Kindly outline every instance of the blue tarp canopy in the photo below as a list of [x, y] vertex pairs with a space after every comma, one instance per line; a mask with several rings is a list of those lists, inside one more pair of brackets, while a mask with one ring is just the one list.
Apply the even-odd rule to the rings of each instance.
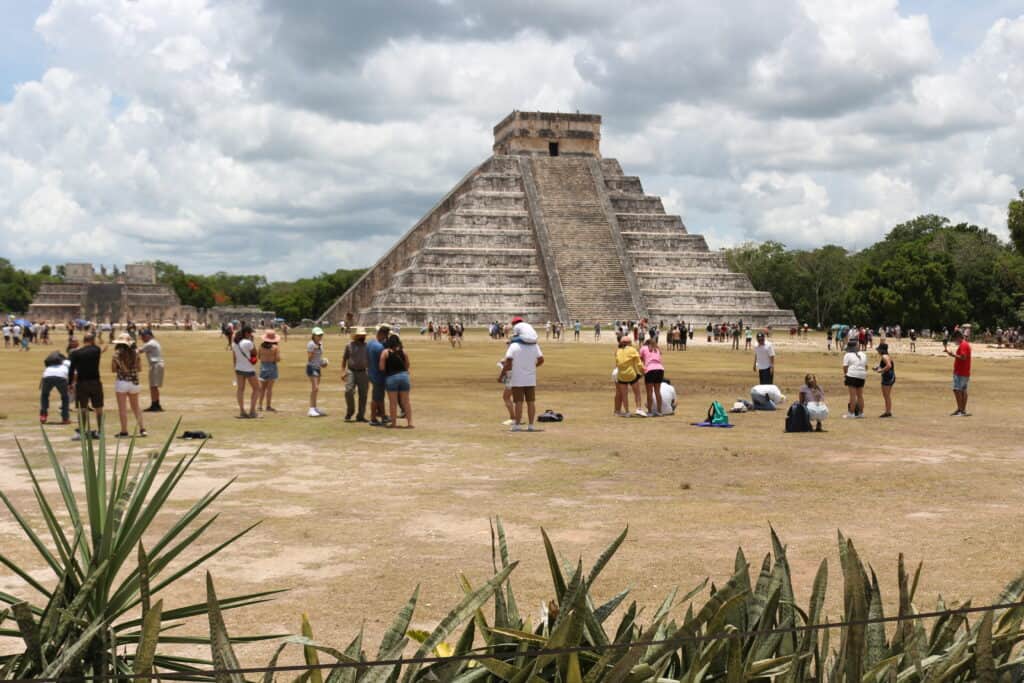
[[22, 319], [14, 319], [14, 324], [23, 327], [21, 328], [26, 328], [31, 326], [31, 324], [28, 320]]

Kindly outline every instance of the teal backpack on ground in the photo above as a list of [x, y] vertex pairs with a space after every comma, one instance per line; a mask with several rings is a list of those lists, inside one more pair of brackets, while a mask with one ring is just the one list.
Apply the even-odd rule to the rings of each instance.
[[716, 400], [711, 403], [708, 410], [706, 421], [714, 425], [725, 425], [729, 424], [728, 415], [724, 407], [720, 402]]

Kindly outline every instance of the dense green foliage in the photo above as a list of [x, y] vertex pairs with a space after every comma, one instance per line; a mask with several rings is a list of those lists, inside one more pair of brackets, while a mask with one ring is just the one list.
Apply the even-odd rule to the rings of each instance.
[[[185, 454], [167, 470], [163, 469], [175, 432], [155, 451], [141, 455], [133, 438], [125, 452], [111, 454], [102, 435], [97, 441], [87, 437], [81, 441], [81, 482], [77, 486], [43, 430], [44, 462], [49, 462], [59, 495], [46, 490], [31, 463], [41, 461], [39, 456], [29, 458], [18, 444], [33, 490], [39, 513], [26, 517], [1, 490], [0, 499], [21, 530], [26, 546], [52, 575], [52, 581], [43, 580], [35, 564], [20, 564], [1, 552], [0, 563], [38, 597], [27, 601], [0, 591], [0, 678], [57, 678], [82, 681], [84, 677], [148, 673], [153, 666], [166, 671], [185, 671], [211, 663], [156, 649], [158, 644], [209, 644], [209, 639], [170, 632], [189, 618], [262, 602], [272, 591], [163, 609], [162, 592], [252, 529], [255, 524], [197, 554], [195, 544], [211, 527], [217, 516], [201, 519], [230, 483], [210, 491], [182, 512], [166, 504], [200, 452]], [[79, 424], [82, 435], [90, 433], [84, 416]], [[16, 639], [25, 647], [20, 653], [9, 642]], [[142, 544], [144, 535], [150, 545], [146, 551]], [[3, 628], [8, 617], [14, 628]], [[34, 528], [45, 525], [45, 533]]]
[[894, 227], [882, 241], [854, 254], [832, 244], [810, 251], [785, 249], [780, 243], [749, 244], [727, 250], [730, 266], [749, 275], [755, 288], [771, 291], [780, 307], [793, 309], [799, 321], [816, 326], [838, 322], [876, 326], [901, 324], [905, 328], [935, 328], [969, 321], [984, 329], [1021, 324], [1024, 300], [1024, 252], [1014, 249], [983, 228], [967, 224], [952, 225], [948, 218], [928, 214]]
[[37, 273], [31, 273], [17, 269], [7, 259], [0, 257], [0, 312], [22, 312], [26, 311], [34, 295], [42, 282], [58, 279], [53, 274], [50, 266], [43, 266]]
[[1019, 253], [1024, 254], [1024, 190], [1020, 190], [1018, 199], [1010, 200], [1008, 207], [1008, 218], [1007, 222], [1011, 241]]

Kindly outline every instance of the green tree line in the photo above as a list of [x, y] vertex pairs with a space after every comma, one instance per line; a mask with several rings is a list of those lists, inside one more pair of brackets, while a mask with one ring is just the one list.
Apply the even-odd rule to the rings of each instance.
[[[895, 227], [880, 241], [856, 254], [830, 244], [813, 250], [789, 250], [777, 242], [744, 245], [726, 250], [729, 266], [748, 275], [756, 289], [770, 291], [780, 307], [793, 310], [798, 320], [813, 326], [846, 323], [876, 326], [901, 324], [904, 328], [935, 328], [969, 321], [981, 329], [1021, 325], [1024, 320], [1024, 195], [1010, 204], [1011, 243], [1004, 243], [986, 229], [964, 223], [953, 225], [948, 218], [926, 214]], [[1014, 210], [1019, 211], [1019, 230], [1014, 230]]]

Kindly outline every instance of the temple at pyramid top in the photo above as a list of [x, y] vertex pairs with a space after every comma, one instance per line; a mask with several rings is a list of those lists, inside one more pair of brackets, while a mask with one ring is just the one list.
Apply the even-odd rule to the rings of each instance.
[[493, 154], [498, 155], [565, 156], [600, 158], [600, 142], [601, 116], [592, 114], [569, 114], [545, 112], [528, 112], [515, 110], [494, 127], [494, 137]]
[[493, 154], [474, 167], [384, 254], [357, 282], [320, 316], [324, 320], [369, 324], [387, 322], [415, 325], [460, 321], [471, 326], [520, 315], [534, 322], [551, 321], [592, 323], [645, 318], [695, 324], [743, 321], [755, 326], [796, 324], [792, 311], [779, 309], [770, 293], [755, 290], [745, 274], [731, 272], [723, 252], [710, 250], [702, 235], [689, 233], [680, 216], [667, 214], [660, 198], [646, 193], [639, 177], [625, 174], [618, 161], [600, 156], [601, 115], [513, 111], [494, 127]]

